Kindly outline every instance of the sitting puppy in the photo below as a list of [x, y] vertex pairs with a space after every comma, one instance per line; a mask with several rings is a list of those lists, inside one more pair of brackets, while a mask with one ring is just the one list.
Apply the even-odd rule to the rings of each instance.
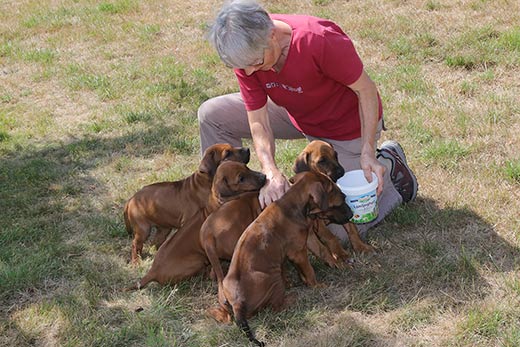
[[[251, 192], [223, 205], [209, 216], [201, 228], [200, 235], [200, 242], [204, 248], [219, 285], [225, 277], [219, 260], [231, 260], [235, 246], [240, 236], [247, 227], [262, 211], [258, 199], [258, 192]], [[307, 171], [320, 172], [325, 174], [335, 181], [344, 174], [344, 170], [338, 162], [336, 153], [331, 145], [323, 141], [316, 140], [309, 143], [295, 161], [294, 171]], [[313, 232], [309, 233], [307, 244], [308, 249], [317, 257], [332, 267], [342, 268], [350, 260], [350, 256], [342, 247], [336, 236], [330, 232], [322, 221], [316, 220], [312, 227]]]
[[144, 242], [147, 240], [153, 226], [157, 229], [154, 243], [157, 248], [163, 243], [173, 228], [179, 228], [207, 203], [209, 197], [214, 176], [218, 166], [225, 161], [235, 161], [248, 164], [250, 157], [250, 151], [246, 148], [235, 148], [228, 144], [216, 144], [206, 150], [200, 163], [198, 171], [186, 178], [178, 181], [157, 183], [145, 186], [131, 197], [124, 206], [124, 218], [127, 231], [133, 238], [131, 256], [132, 263], [137, 263], [141, 255]]
[[278, 200], [267, 206], [257, 218], [249, 225], [240, 238], [235, 248], [228, 272], [219, 288], [219, 300], [220, 306], [209, 310], [210, 314], [219, 321], [230, 321], [232, 313], [234, 315], [236, 324], [244, 331], [250, 340], [260, 346], [265, 345], [256, 339], [249, 326], [247, 320], [267, 305], [277, 312], [285, 307], [285, 286], [283, 272], [283, 264], [287, 258], [296, 265], [302, 279], [308, 286], [315, 287], [319, 285], [307, 254], [307, 236], [314, 219], [319, 219], [341, 224], [346, 223], [352, 216], [352, 212], [345, 202], [345, 197], [336, 184], [323, 174], [309, 172], [305, 172], [296, 176], [290, 189]]
[[298, 156], [293, 167], [294, 174], [307, 171], [320, 172], [328, 176], [331, 180], [335, 182], [345, 174], [344, 168], [339, 163], [337, 154], [332, 145], [322, 140], [313, 140], [306, 146]]
[[[338, 157], [332, 145], [320, 140], [315, 140], [308, 144], [297, 158], [293, 170], [296, 173], [307, 171], [321, 172], [326, 174], [335, 182], [344, 175], [345, 171], [338, 161]], [[374, 247], [366, 243], [360, 238], [357, 226], [350, 221], [342, 226], [346, 232], [353, 250], [359, 253], [370, 253], [375, 251]], [[333, 241], [329, 238], [335, 235], [324, 231], [325, 225], [322, 223], [316, 223], [315, 227], [322, 232], [316, 233], [322, 243], [333, 245]], [[336, 247], [335, 250], [329, 249], [335, 254], [341, 253], [341, 250]]]
[[142, 289], [151, 281], [155, 281], [161, 284], [173, 284], [197, 274], [207, 266], [208, 262], [204, 250], [200, 244], [199, 239], [200, 228], [207, 216], [225, 202], [235, 198], [244, 192], [257, 191], [265, 184], [266, 176], [262, 173], [250, 170], [245, 164], [236, 162], [223, 162], [217, 169], [212, 187], [211, 194], [205, 208], [201, 209], [196, 213], [170, 238], [160, 247], [148, 272], [136, 285], [126, 290]]

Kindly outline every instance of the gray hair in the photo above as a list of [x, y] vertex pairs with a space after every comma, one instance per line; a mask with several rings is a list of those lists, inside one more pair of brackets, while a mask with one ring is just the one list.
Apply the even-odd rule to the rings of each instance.
[[274, 27], [273, 23], [267, 12], [255, 1], [249, 0], [235, 0], [225, 4], [218, 13], [214, 23], [211, 27], [208, 36], [210, 43], [214, 46], [223, 62], [227, 65], [236, 68], [244, 68], [263, 56], [263, 50], [268, 47], [271, 33]]

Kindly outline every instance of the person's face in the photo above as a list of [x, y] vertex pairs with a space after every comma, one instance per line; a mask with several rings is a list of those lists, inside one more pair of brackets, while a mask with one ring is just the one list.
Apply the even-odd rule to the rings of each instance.
[[259, 70], [263, 71], [267, 71], [273, 68], [276, 63], [280, 54], [276, 55], [276, 51], [273, 46], [273, 42], [271, 41], [268, 48], [263, 49], [263, 56], [250, 63], [251, 64], [247, 66], [243, 69], [248, 76]]

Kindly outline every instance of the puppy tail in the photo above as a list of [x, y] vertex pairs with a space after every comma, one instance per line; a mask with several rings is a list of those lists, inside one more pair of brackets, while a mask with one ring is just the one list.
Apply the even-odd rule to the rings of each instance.
[[246, 319], [246, 311], [244, 306], [240, 306], [235, 312], [235, 321], [237, 325], [246, 335], [250, 341], [254, 343], [258, 346], [260, 347], [264, 347], [265, 343], [260, 341], [256, 339]]

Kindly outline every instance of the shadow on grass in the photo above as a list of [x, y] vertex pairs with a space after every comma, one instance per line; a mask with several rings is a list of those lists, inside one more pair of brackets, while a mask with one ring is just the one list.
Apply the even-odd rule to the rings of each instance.
[[[185, 326], [166, 329], [165, 322], [176, 308], [165, 307], [160, 320], [152, 315], [143, 320], [120, 306], [113, 315], [114, 307], [100, 307], [103, 300], [118, 300], [118, 288], [136, 275], [130, 273], [120, 250], [129, 244], [119, 211], [103, 210], [97, 201], [96, 192], [105, 188], [89, 172], [110, 164], [113, 153], [126, 151], [128, 145], [132, 146], [131, 157], [146, 156], [163, 151], [166, 145], [183, 151], [177, 142], [172, 142], [174, 129], [159, 127], [146, 131], [112, 139], [94, 138], [82, 139], [65, 144], [53, 144], [43, 149], [11, 154], [0, 159], [0, 210], [2, 214], [0, 241], [0, 291], [2, 318], [8, 318], [14, 312], [35, 303], [45, 302], [47, 306], [59, 308], [71, 326], [64, 331], [72, 334], [79, 345], [102, 341], [114, 346], [145, 338], [169, 342], [191, 330]], [[333, 329], [321, 334], [315, 332], [313, 318], [308, 316], [315, 309], [346, 315], [348, 322], [351, 313], [369, 315], [401, 309], [421, 300], [427, 300], [437, 307], [456, 307], [489, 295], [489, 284], [481, 275], [482, 271], [505, 272], [518, 268], [518, 250], [495, 233], [494, 228], [469, 209], [439, 209], [433, 200], [422, 198], [412, 204], [398, 209], [381, 225], [369, 232], [369, 238], [379, 245], [381, 253], [368, 257], [359, 257], [354, 270], [332, 270], [314, 262], [318, 279], [328, 284], [328, 288], [318, 291], [296, 286], [300, 299], [297, 306], [282, 314], [262, 313], [258, 318], [264, 320], [268, 336], [279, 337], [292, 330], [298, 335], [307, 330], [313, 332], [305, 340], [317, 342], [323, 340], [342, 341], [361, 346], [380, 345], [382, 340], [360, 321], [354, 321], [344, 337], [338, 337], [344, 332]], [[7, 329], [14, 337], [8, 339], [24, 346], [41, 337], [37, 331], [27, 336], [28, 327], [19, 327], [17, 322], [8, 322]], [[179, 295], [183, 302], [214, 294], [206, 288], [194, 288]], [[188, 143], [180, 143], [186, 154], [193, 155], [198, 150]], [[187, 322], [199, 313], [186, 311]], [[195, 343], [196, 338], [205, 339], [202, 332], [194, 339], [184, 338]], [[288, 317], [281, 332], [279, 326], [284, 317]]]
[[489, 283], [481, 276], [481, 272], [507, 272], [517, 269], [520, 261], [518, 248], [510, 244], [494, 231], [493, 227], [468, 208], [460, 209], [439, 209], [433, 200], [421, 198], [412, 204], [399, 208], [380, 225], [369, 232], [368, 238], [377, 244], [381, 252], [373, 256], [360, 256], [354, 270], [331, 271], [322, 266], [318, 266], [318, 275], [326, 282], [344, 286], [346, 290], [338, 294], [330, 293], [333, 298], [329, 304], [338, 309], [344, 308], [368, 314], [391, 310], [424, 298], [429, 298], [440, 304], [452, 306], [465, 303], [477, 298], [485, 297], [489, 292]]
[[[278, 314], [265, 309], [249, 321], [251, 326], [256, 331], [257, 337], [271, 345], [276, 345], [275, 341], [282, 340], [284, 346], [403, 346], [402, 335], [398, 338], [391, 331], [405, 331], [432, 325], [445, 313], [467, 310], [493, 294], [493, 288], [484, 276], [493, 273], [500, 275], [519, 268], [518, 248], [511, 245], [494, 231], [493, 227], [469, 208], [439, 208], [433, 200], [422, 198], [413, 203], [398, 209], [383, 223], [369, 232], [369, 239], [379, 246], [380, 253], [369, 256], [358, 256], [354, 269], [336, 270], [331, 269], [313, 259], [318, 279], [328, 285], [322, 289], [312, 289], [302, 286], [294, 270], [290, 271], [290, 280], [295, 284], [288, 292], [296, 292], [298, 300], [292, 307]], [[191, 340], [194, 346], [204, 345], [204, 341], [215, 339], [220, 344], [239, 346], [247, 341], [236, 326], [218, 325], [212, 329], [212, 323], [208, 323], [209, 328]], [[189, 297], [216, 295], [216, 288], [209, 295], [205, 289], [192, 288]], [[371, 326], [372, 319], [378, 320], [387, 316], [385, 328]], [[201, 303], [206, 308], [216, 304], [216, 297], [208, 303]], [[412, 335], [408, 335], [410, 345], [417, 342]]]
[[[331, 286], [319, 295], [326, 298], [323, 305], [339, 312], [345, 310], [369, 315], [396, 310], [423, 301], [430, 302], [439, 309], [470, 305], [476, 301], [490, 295], [490, 285], [481, 273], [506, 273], [518, 269], [520, 260], [518, 248], [510, 244], [494, 231], [493, 227], [469, 208], [455, 209], [457, 208], [439, 209], [434, 201], [426, 198], [421, 198], [412, 204], [399, 208], [380, 225], [369, 232], [368, 238], [377, 244], [381, 252], [373, 256], [358, 256], [354, 270], [331, 270], [319, 264], [317, 266], [317, 277]], [[308, 299], [313, 302], [314, 294]]]
[[18, 152], [12, 152], [0, 158], [0, 210], [2, 222], [0, 226], [0, 297], [2, 312], [8, 313], [21, 306], [38, 298], [30, 293], [45, 291], [61, 281], [89, 280], [85, 274], [96, 277], [91, 280], [107, 281], [107, 277], [111, 276], [111, 281], [127, 278], [125, 269], [114, 265], [108, 274], [106, 270], [104, 255], [117, 253], [121, 243], [129, 243], [122, 223], [121, 211], [105, 210], [98, 195], [107, 189], [90, 173], [112, 163], [114, 154], [118, 153], [131, 157], [148, 157], [167, 149], [193, 156], [198, 150], [192, 140], [180, 141], [175, 136], [177, 129], [161, 125], [155, 125], [147, 130], [130, 133], [125, 136], [114, 138], [90, 136], [65, 143], [51, 143], [40, 149], [25, 149]]

